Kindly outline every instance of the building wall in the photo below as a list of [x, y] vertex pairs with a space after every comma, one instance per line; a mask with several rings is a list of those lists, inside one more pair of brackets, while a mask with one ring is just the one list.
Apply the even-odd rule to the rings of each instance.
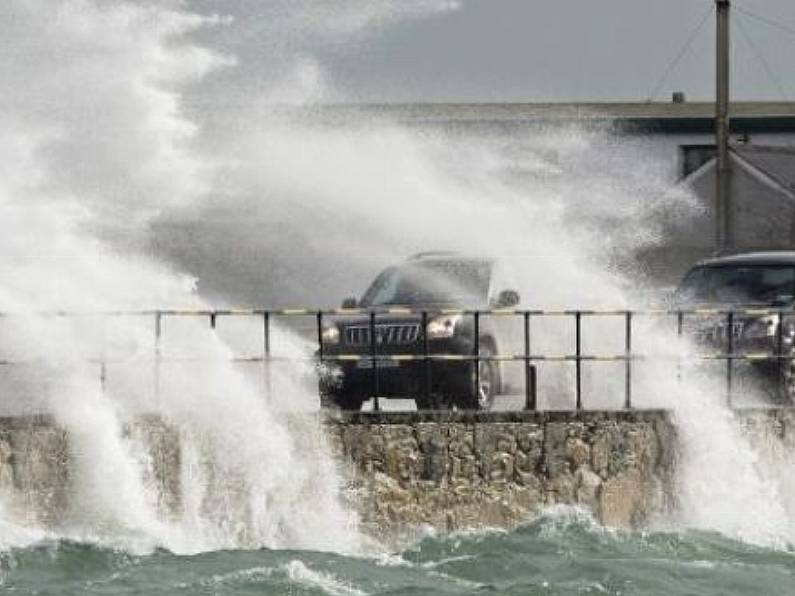
[[[317, 243], [313, 228], [295, 223], [279, 211], [271, 212], [264, 198], [257, 196], [255, 203], [216, 201], [212, 210], [166, 216], [151, 229], [151, 251], [198, 278], [199, 292], [212, 299], [233, 304], [247, 304], [278, 308], [304, 305], [337, 307], [345, 296], [358, 295], [381, 269], [412, 252], [440, 248], [431, 234], [425, 246], [414, 246], [408, 251], [380, 244], [380, 229], [363, 230], [370, 235], [351, 242], [349, 233]], [[529, 113], [521, 106], [474, 105], [459, 109], [430, 105], [414, 105], [402, 110], [357, 109], [343, 117], [322, 119], [323, 126], [351, 131], [352, 138], [376, 116], [398, 123], [420, 138], [440, 140], [452, 147], [459, 143], [465, 147], [482, 146], [495, 154], [495, 180], [506, 181], [520, 191], [540, 187], [556, 193], [554, 174], [538, 174], [533, 156], [554, 162], [559, 156], [560, 176], [580, 180], [585, 190], [590, 179], [619, 179], [628, 172], [642, 171], [659, 191], [661, 179], [673, 188], [681, 176], [679, 145], [711, 144], [715, 141], [709, 132], [694, 132], [689, 126], [674, 134], [674, 128], [637, 127], [623, 120], [551, 120], [543, 118], [543, 110]], [[661, 247], [637, 255], [655, 280], [674, 284], [690, 264], [713, 250], [697, 243], [714, 235], [710, 232], [695, 238], [670, 238]], [[795, 145], [795, 134], [789, 131], [751, 132], [750, 144]], [[641, 187], [636, 200], [659, 208], [660, 197], [647, 195]], [[588, 146], [588, 151], [560, 151], [556, 143]], [[344, 221], [346, 215], [331, 208], [330, 213]], [[634, 255], [616, 255], [634, 264]], [[462, 234], [476, 233], [476, 225]], [[301, 200], [313, 201], [309, 195]]]
[[[788, 200], [779, 191], [764, 183], [741, 168], [735, 165], [732, 175], [731, 192], [732, 200], [731, 209], [735, 233], [735, 242], [738, 249], [767, 247], [768, 248], [787, 248], [792, 246], [792, 224], [795, 217], [795, 203]], [[694, 182], [693, 189], [699, 198], [704, 210], [703, 216], [687, 221], [682, 221], [674, 233], [676, 244], [700, 247], [711, 248], [714, 241], [715, 229], [714, 216], [715, 194], [715, 170], [710, 168]]]

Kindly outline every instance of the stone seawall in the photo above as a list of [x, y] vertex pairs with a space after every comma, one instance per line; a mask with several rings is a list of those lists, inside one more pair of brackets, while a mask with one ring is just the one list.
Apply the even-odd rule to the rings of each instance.
[[[329, 448], [337, 455], [350, 499], [359, 509], [365, 526], [376, 535], [398, 537], [415, 532], [418, 526], [431, 526], [442, 531], [485, 526], [509, 527], [529, 518], [543, 508], [558, 504], [578, 505], [591, 510], [597, 519], [610, 526], [641, 526], [656, 515], [676, 506], [677, 435], [669, 413], [662, 411], [469, 413], [419, 412], [359, 413], [323, 419]], [[69, 437], [47, 417], [0, 419], [0, 504], [5, 514], [34, 526], [57, 525], [74, 494], [75, 468]], [[155, 486], [164, 515], [180, 514], [181, 454], [178, 433], [157, 418], [144, 418], [122, 430], [148, 450], [146, 474], [150, 486]], [[775, 410], [752, 410], [737, 412], [738, 423], [756, 445], [760, 459], [777, 469], [787, 469], [795, 451], [795, 408]], [[302, 417], [293, 421], [297, 435], [316, 425], [318, 419]]]
[[56, 427], [48, 417], [0, 418], [0, 496], [6, 513], [31, 525], [47, 526], [58, 521], [68, 502], [68, 476], [69, 462], [66, 432]]
[[[73, 452], [67, 433], [48, 416], [0, 417], [0, 511], [25, 525], [43, 527], [57, 525], [69, 507], [74, 494], [75, 458], [82, 456]], [[180, 451], [178, 434], [156, 417], [145, 416], [121, 429], [122, 434], [138, 440], [147, 453], [147, 464], [142, 471], [147, 483], [155, 488], [161, 510], [167, 514], [179, 510], [180, 478]]]
[[540, 413], [362, 413], [327, 421], [329, 439], [346, 467], [352, 490], [358, 495], [363, 521], [388, 534], [403, 533], [425, 524], [444, 530], [481, 526], [508, 527], [528, 518], [542, 508], [557, 504], [579, 505], [593, 511], [597, 518], [610, 525], [625, 526], [641, 525], [654, 514], [671, 505], [676, 444], [675, 432], [665, 412], [659, 411], [638, 412]]

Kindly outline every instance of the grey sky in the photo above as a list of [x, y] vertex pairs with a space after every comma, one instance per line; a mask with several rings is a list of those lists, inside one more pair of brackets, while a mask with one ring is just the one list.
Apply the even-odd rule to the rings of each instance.
[[[337, 99], [368, 101], [444, 100], [463, 101], [532, 101], [645, 100], [660, 76], [712, 4], [712, 0], [461, 0], [457, 11], [430, 10], [418, 17], [421, 1], [408, 2], [416, 8], [402, 19], [373, 18], [373, 22], [351, 24], [349, 15], [335, 20], [334, 11], [356, 8], [355, 0], [311, 2], [194, 0], [191, 4], [203, 10], [234, 14], [236, 21], [225, 30], [208, 35], [213, 44], [239, 56], [238, 72], [221, 75], [219, 82], [238, 85], [248, 93], [289, 60], [285, 53], [313, 61], [325, 83], [334, 89]], [[791, 0], [735, 0], [735, 5], [778, 22], [792, 32], [777, 29], [741, 14], [735, 14], [733, 27], [734, 59], [733, 93], [737, 99], [782, 99], [795, 97], [795, 4]], [[659, 99], [669, 99], [671, 90], [684, 90], [691, 99], [709, 99], [713, 92], [714, 18], [710, 18], [660, 92]], [[776, 84], [746, 40], [746, 32], [780, 83]]]

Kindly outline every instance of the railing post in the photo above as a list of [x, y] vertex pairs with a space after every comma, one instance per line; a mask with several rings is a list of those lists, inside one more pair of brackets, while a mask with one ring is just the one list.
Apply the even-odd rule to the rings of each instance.
[[379, 385], [376, 340], [376, 313], [373, 311], [370, 312], [370, 350], [372, 378], [373, 402], [375, 411], [380, 411], [380, 406], [378, 397], [379, 389]]
[[271, 359], [270, 334], [270, 311], [263, 311], [263, 370], [264, 376], [266, 397], [269, 398], [272, 396]]
[[155, 323], [154, 354], [155, 362], [154, 360], [153, 382], [154, 396], [156, 401], [159, 401], [160, 393], [161, 344], [162, 328], [162, 312], [158, 310], [155, 313]]
[[582, 365], [581, 342], [581, 331], [582, 311], [576, 311], [574, 317], [575, 315], [575, 361], [576, 383], [576, 410], [582, 410]]
[[[778, 391], [784, 393], [786, 390], [784, 378], [784, 366], [788, 365], [792, 366], [792, 363], [785, 360], [785, 357], [783, 345], [783, 327], [784, 325], [783, 310], [778, 311], [778, 319], [776, 343], [777, 374], [778, 382]], [[783, 395], [786, 399], [789, 396]]]
[[322, 363], [324, 359], [323, 326], [323, 315], [322, 311], [318, 311], [316, 315], [317, 330], [318, 352], [319, 361]]
[[530, 328], [530, 315], [529, 311], [525, 311], [523, 315], [524, 319], [524, 356], [525, 378], [525, 410], [534, 411], [537, 409], [537, 372], [535, 366], [531, 364], [530, 355], [531, 357]]
[[424, 373], [423, 376], [423, 385], [424, 403], [428, 404], [430, 400], [431, 386], [431, 362], [429, 356], [429, 345], [427, 333], [428, 321], [428, 315], [427, 311], [422, 311], [421, 316], [422, 338], [422, 346]]
[[677, 352], [676, 367], [677, 383], [681, 384], [682, 378], [682, 368], [683, 364], [682, 359], [682, 341], [684, 322], [684, 312], [681, 310], [677, 310]]
[[217, 319], [217, 315], [216, 311], [212, 311], [209, 315], [210, 326], [212, 330], [215, 330], [216, 328]]
[[106, 363], [104, 359], [100, 363], [100, 388], [103, 395], [106, 391], [106, 386], [107, 376]]
[[625, 409], [632, 409], [632, 328], [633, 314], [630, 310], [625, 313]]
[[480, 362], [479, 347], [480, 325], [480, 312], [476, 310], [474, 313], [473, 344], [474, 368], [474, 388], [476, 399], [480, 400], [480, 368], [479, 366]]
[[727, 334], [726, 355], [727, 359], [726, 382], [726, 397], [728, 407], [732, 407], [733, 371], [734, 345], [734, 311], [730, 310], [727, 315]]

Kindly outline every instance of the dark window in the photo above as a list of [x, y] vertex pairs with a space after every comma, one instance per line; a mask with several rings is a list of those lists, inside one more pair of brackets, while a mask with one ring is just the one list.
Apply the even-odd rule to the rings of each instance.
[[716, 153], [715, 145], [682, 145], [679, 147], [680, 159], [680, 174], [681, 178], [685, 178], [700, 168], [710, 160], [715, 157]]
[[696, 268], [689, 273], [681, 285], [677, 293], [678, 300], [686, 302], [697, 302], [757, 304], [766, 304], [785, 303], [791, 301], [795, 292], [795, 267], [783, 265], [750, 265], [746, 266], [712, 266]]
[[382, 272], [366, 292], [360, 304], [364, 307], [391, 305], [434, 304], [449, 304], [478, 306], [485, 303], [488, 294], [491, 266], [488, 261], [470, 260], [441, 260], [437, 261], [426, 261], [389, 268]]

